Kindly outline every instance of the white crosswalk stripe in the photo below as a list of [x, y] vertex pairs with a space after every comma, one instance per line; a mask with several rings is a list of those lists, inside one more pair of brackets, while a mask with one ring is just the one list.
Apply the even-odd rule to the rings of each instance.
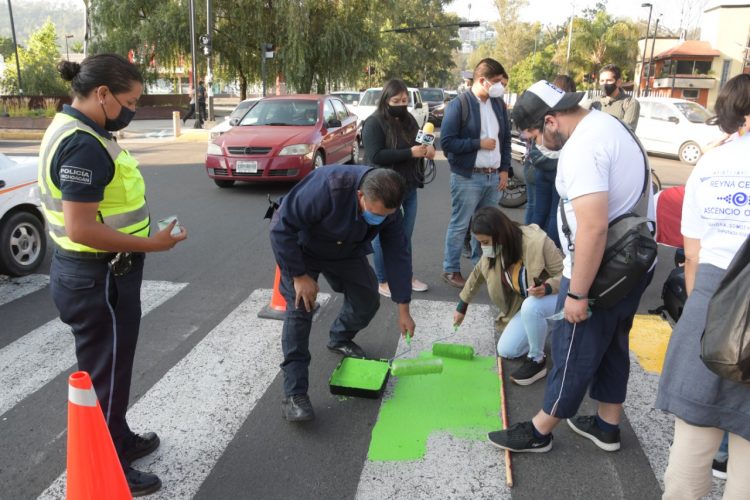
[[[446, 432], [431, 435], [427, 445], [427, 451], [423, 459], [413, 461], [383, 462], [366, 461], [360, 477], [356, 498], [362, 500], [390, 498], [428, 499], [441, 498], [484, 498], [493, 499], [510, 498], [510, 490], [505, 484], [504, 454], [487, 443], [455, 438]], [[411, 314], [417, 325], [417, 331], [412, 342], [412, 353], [430, 350], [433, 343], [445, 336], [444, 342], [472, 345], [477, 356], [495, 356], [494, 315], [490, 306], [473, 304], [458, 332], [453, 333], [451, 310], [455, 307], [454, 303], [435, 301], [415, 300], [411, 302]], [[391, 379], [383, 399], [391, 397], [394, 380]], [[406, 347], [401, 339], [397, 352], [401, 352]]]
[[[280, 347], [281, 321], [257, 318], [257, 312], [271, 299], [271, 290], [256, 290], [215, 328], [178, 363], [129, 410], [128, 419], [132, 427], [138, 429], [157, 429], [162, 443], [155, 453], [137, 463], [138, 467], [158, 475], [164, 484], [161, 491], [149, 497], [155, 499], [190, 498], [195, 494], [257, 402], [277, 375], [282, 357]], [[56, 499], [64, 495], [65, 479], [64, 473], [41, 495], [41, 499]], [[323, 307], [331, 296], [319, 293], [318, 300]]]
[[43, 288], [48, 284], [50, 278], [46, 275], [33, 274], [24, 277], [14, 278], [10, 278], [0, 274], [0, 306], [6, 304]]
[[[73, 339], [69, 327], [58, 318], [50, 321], [1, 349], [0, 350], [0, 415], [6, 412], [24, 398], [42, 387], [62, 372], [68, 369], [76, 363]], [[145, 315], [168, 300], [184, 288], [186, 284], [175, 283], [163, 281], [144, 281], [142, 287], [142, 315]]]

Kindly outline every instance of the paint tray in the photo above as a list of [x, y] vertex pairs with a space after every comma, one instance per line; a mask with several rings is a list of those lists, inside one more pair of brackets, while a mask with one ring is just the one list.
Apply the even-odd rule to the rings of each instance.
[[349, 357], [343, 357], [329, 379], [330, 392], [335, 395], [339, 395], [377, 399], [382, 395], [390, 375], [388, 360], [365, 359]]

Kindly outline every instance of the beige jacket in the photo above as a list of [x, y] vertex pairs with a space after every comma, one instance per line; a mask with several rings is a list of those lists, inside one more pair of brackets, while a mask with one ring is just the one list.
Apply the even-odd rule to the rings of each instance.
[[[553, 295], [558, 292], [563, 269], [563, 257], [561, 252], [554, 243], [538, 225], [532, 224], [528, 226], [520, 226], [523, 234], [522, 251], [522, 258], [530, 282], [535, 278], [539, 278], [550, 284]], [[479, 291], [482, 284], [486, 282], [490, 299], [501, 311], [495, 323], [501, 322], [506, 323], [518, 312], [524, 299], [514, 292], [503, 287], [501, 275], [504, 271], [498, 259], [495, 268], [490, 268], [490, 260], [482, 256], [473, 270], [460, 294], [460, 299], [467, 304], [471, 302]]]

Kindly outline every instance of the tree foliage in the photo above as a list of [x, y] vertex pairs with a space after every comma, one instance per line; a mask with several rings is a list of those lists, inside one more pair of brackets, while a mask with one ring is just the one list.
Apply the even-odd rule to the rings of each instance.
[[19, 89], [16, 67], [16, 61], [14, 53], [6, 61], [6, 67], [3, 76], [3, 87], [11, 93], [18, 93], [21, 89], [25, 95], [62, 95], [67, 93], [69, 89], [65, 82], [61, 79], [56, 69], [57, 64], [60, 59], [60, 54], [57, 44], [57, 35], [54, 24], [48, 20], [40, 29], [30, 35], [26, 47], [18, 47], [18, 59], [20, 67], [22, 88]]

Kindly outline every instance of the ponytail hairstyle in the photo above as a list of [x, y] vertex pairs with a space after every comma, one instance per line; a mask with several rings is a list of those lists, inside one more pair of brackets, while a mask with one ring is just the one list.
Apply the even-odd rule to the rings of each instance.
[[80, 63], [65, 61], [58, 63], [57, 69], [64, 81], [70, 82], [74, 96], [84, 98], [88, 96], [93, 90], [100, 86], [106, 86], [114, 94], [121, 94], [132, 89], [134, 82], [143, 83], [143, 78], [138, 68], [122, 56], [115, 54], [96, 54], [86, 58]]

